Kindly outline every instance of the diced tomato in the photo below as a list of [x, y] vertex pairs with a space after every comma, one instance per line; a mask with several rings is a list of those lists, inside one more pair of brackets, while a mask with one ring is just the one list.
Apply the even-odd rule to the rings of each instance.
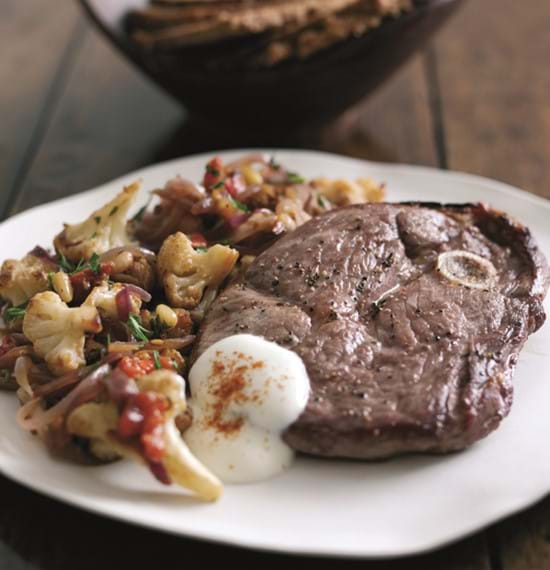
[[0, 356], [4, 355], [17, 345], [12, 336], [6, 335], [1, 339], [0, 344]]
[[192, 233], [194, 234], [190, 234], [189, 238], [193, 247], [207, 247], [208, 243], [205, 237], [200, 233]]
[[163, 459], [165, 451], [164, 434], [164, 415], [168, 407], [168, 402], [163, 395], [148, 391], [132, 395], [128, 399], [119, 419], [118, 436], [126, 440], [139, 435], [144, 455], [149, 462], [158, 463]]
[[212, 187], [218, 183], [223, 179], [223, 163], [220, 157], [215, 157], [209, 161], [206, 166], [206, 171], [203, 180], [203, 185], [208, 189]]
[[145, 375], [151, 372], [155, 369], [155, 364], [152, 356], [148, 353], [138, 353], [133, 356], [126, 356], [122, 358], [118, 366], [127, 376], [134, 378]]
[[[155, 361], [151, 351], [141, 351], [132, 356], [126, 356], [121, 359], [118, 366], [127, 376], [134, 378], [146, 375], [155, 370]], [[160, 367], [163, 369], [174, 370], [174, 365], [171, 359], [165, 356], [160, 356], [159, 359]]]
[[236, 197], [247, 188], [241, 174], [235, 173], [226, 178], [224, 184], [226, 189], [232, 197]]
[[153, 462], [149, 461], [148, 464], [150, 470], [156, 479], [160, 482], [165, 485], [171, 485], [171, 479], [166, 470], [163, 464], [159, 462]]
[[99, 272], [97, 273], [89, 268], [84, 269], [76, 273], [70, 274], [70, 280], [75, 292], [76, 297], [84, 297], [92, 287], [104, 280], [106, 276], [110, 276], [113, 271], [113, 264], [108, 262], [99, 264]]
[[118, 433], [122, 438], [127, 439], [139, 435], [143, 429], [144, 419], [142, 410], [129, 401], [128, 401], [120, 416], [118, 424]]

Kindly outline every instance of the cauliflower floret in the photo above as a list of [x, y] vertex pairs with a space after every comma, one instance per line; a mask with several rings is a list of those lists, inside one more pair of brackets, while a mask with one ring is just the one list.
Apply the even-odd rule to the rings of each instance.
[[211, 247], [205, 252], [199, 252], [194, 249], [188, 237], [180, 231], [165, 240], [158, 254], [157, 265], [160, 280], [163, 285], [167, 298], [173, 307], [190, 309], [195, 308], [200, 302], [206, 289], [215, 290], [229, 274], [233, 268], [239, 256], [237, 250], [218, 244]]
[[[97, 308], [101, 316], [107, 317], [111, 319], [119, 319], [119, 314], [116, 299], [117, 294], [125, 288], [125, 284], [117, 283], [112, 284], [104, 283], [92, 289], [82, 306], [89, 306]], [[129, 291], [130, 309], [129, 313], [134, 314], [139, 314], [142, 302], [138, 296]]]
[[373, 180], [368, 178], [360, 178], [354, 181], [341, 179], [333, 180], [325, 178], [319, 178], [312, 181], [312, 185], [325, 197], [333, 204], [337, 206], [343, 206], [368, 202], [381, 202], [384, 198], [384, 186], [377, 183]]
[[[140, 392], [153, 392], [165, 396], [169, 403], [169, 409], [164, 413], [163, 436], [165, 451], [162, 464], [171, 481], [194, 492], [197, 497], [209, 501], [216, 500], [221, 494], [223, 488], [221, 482], [212, 474], [191, 454], [175, 424], [175, 418], [186, 410], [185, 387], [183, 378], [171, 370], [158, 370], [136, 379], [137, 386]], [[119, 412], [117, 406], [111, 402], [104, 403], [92, 402], [76, 408], [67, 419], [67, 428], [70, 433], [91, 439], [91, 450], [100, 453], [101, 458], [117, 455], [141, 463], [146, 462], [132, 442], [126, 443], [119, 437], [115, 437], [119, 421]]]
[[38, 257], [30, 253], [20, 260], [15, 260], [11, 259], [4, 261], [0, 270], [0, 296], [5, 300], [10, 301], [13, 306], [17, 306], [27, 302], [32, 297], [37, 293], [48, 290], [49, 286], [48, 273], [55, 270], [55, 264], [42, 257]]
[[44, 358], [50, 370], [57, 375], [61, 375], [76, 369], [85, 364], [84, 349], [85, 333], [99, 333], [103, 328], [96, 308], [92, 306], [83, 306], [75, 308], [69, 308], [55, 292], [47, 291], [35, 295], [31, 300], [27, 308], [23, 323], [23, 331], [26, 337], [32, 342], [35, 353], [40, 357]]
[[101, 208], [92, 213], [85, 221], [77, 224], [65, 224], [62, 232], [55, 237], [54, 244], [57, 251], [61, 253], [70, 261], [75, 263], [82, 259], [87, 260], [95, 253], [101, 254], [113, 248], [126, 245], [132, 243], [127, 233], [126, 222], [126, 216], [129, 209], [139, 188], [139, 182], [126, 187], [112, 200]]

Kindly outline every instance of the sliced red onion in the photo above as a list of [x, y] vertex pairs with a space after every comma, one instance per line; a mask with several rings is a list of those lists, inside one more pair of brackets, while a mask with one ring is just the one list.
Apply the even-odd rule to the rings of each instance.
[[233, 229], [235, 229], [247, 221], [250, 216], [250, 213], [243, 212], [238, 214], [237, 214], [227, 219], [227, 224]]
[[103, 380], [108, 392], [110, 400], [111, 400], [118, 405], [123, 404], [129, 396], [136, 394], [139, 392], [136, 382], [121, 370], [116, 368], [107, 376]]
[[28, 376], [29, 371], [32, 364], [31, 359], [25, 356], [21, 356], [15, 361], [14, 374], [17, 383], [22, 390], [32, 399], [34, 395], [33, 390], [30, 384]]
[[146, 248], [138, 246], [123, 246], [114, 248], [102, 254], [99, 259], [100, 263], [107, 262], [114, 260], [120, 253], [124, 251], [128, 251], [134, 255], [143, 256], [150, 260], [154, 260], [155, 256], [154, 252]]
[[35, 388], [35, 395], [44, 397], [71, 386], [77, 383], [100, 367], [107, 364], [112, 364], [121, 358], [123, 354], [112, 352], [108, 354], [99, 362], [76, 371], [71, 372], [56, 379], [42, 386]]
[[23, 406], [19, 411], [17, 415], [17, 422], [24, 429], [28, 431], [35, 431], [39, 433], [43, 432], [55, 419], [62, 416], [66, 416], [75, 408], [85, 403], [96, 399], [102, 391], [103, 387], [102, 379], [111, 369], [110, 365], [104, 364], [98, 368], [88, 376], [65, 397], [55, 405], [47, 410], [43, 410], [40, 405], [42, 398], [35, 398]]
[[159, 462], [155, 462], [147, 461], [148, 466], [151, 472], [158, 481], [165, 485], [171, 485], [172, 482], [168, 473], [164, 465]]
[[109, 353], [123, 353], [137, 351], [143, 347], [143, 343], [136, 342], [132, 342], [114, 341], [116, 342], [111, 342], [108, 346]]
[[34, 354], [34, 350], [32, 346], [27, 344], [27, 345], [16, 346], [0, 356], [0, 368], [6, 368], [11, 369], [15, 362], [18, 358], [26, 356], [30, 356]]
[[139, 298], [146, 303], [151, 301], [152, 295], [144, 289], [136, 285], [132, 284], [126, 284], [125, 287], [129, 293], [134, 295]]
[[180, 350], [186, 347], [191, 345], [194, 341], [196, 337], [195, 335], [189, 335], [185, 337], [170, 338], [162, 339], [157, 339], [143, 346], [143, 349], [148, 350], [171, 349]]
[[115, 296], [115, 301], [119, 320], [123, 322], [127, 322], [129, 318], [132, 308], [130, 293], [127, 286], [124, 286]]

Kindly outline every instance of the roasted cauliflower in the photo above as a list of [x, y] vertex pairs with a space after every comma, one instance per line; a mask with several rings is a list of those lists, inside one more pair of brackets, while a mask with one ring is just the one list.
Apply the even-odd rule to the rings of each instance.
[[[117, 295], [127, 287], [120, 283], [103, 283], [92, 290], [82, 305], [85, 306], [95, 307], [99, 312], [100, 316], [112, 319], [117, 319], [120, 317], [118, 305], [116, 299]], [[140, 298], [135, 294], [128, 292], [129, 302], [129, 314], [139, 314], [142, 302]]]
[[23, 331], [25, 335], [32, 343], [36, 354], [44, 359], [50, 370], [58, 376], [77, 369], [85, 364], [84, 347], [86, 333], [97, 333], [103, 330], [97, 309], [87, 304], [77, 308], [69, 308], [56, 293], [48, 291], [36, 294], [31, 300], [27, 308], [23, 322]]
[[325, 178], [318, 178], [311, 181], [312, 186], [320, 191], [320, 193], [332, 203], [337, 206], [344, 206], [369, 202], [381, 202], [384, 198], [384, 185], [379, 184], [369, 178], [360, 178], [354, 181], [342, 179], [333, 180]]
[[229, 247], [217, 244], [209, 248], [204, 252], [195, 251], [187, 235], [178, 232], [166, 238], [159, 252], [157, 262], [157, 270], [167, 298], [172, 306], [180, 308], [192, 309], [198, 306], [206, 289], [211, 291], [217, 289], [232, 270], [239, 256], [237, 251]]
[[35, 256], [31, 252], [20, 260], [15, 260], [11, 259], [4, 261], [0, 270], [0, 297], [9, 302], [14, 306], [22, 305], [37, 293], [48, 290], [49, 286], [48, 273], [56, 269], [56, 265], [46, 258]]
[[113, 248], [130, 244], [131, 242], [126, 230], [126, 216], [129, 209], [139, 188], [139, 182], [126, 187], [112, 200], [101, 208], [92, 213], [85, 221], [77, 224], [65, 224], [62, 232], [55, 237], [54, 244], [57, 251], [62, 254], [70, 261], [75, 263], [82, 259], [87, 261], [94, 253], [101, 254]]
[[[185, 411], [186, 407], [184, 380], [175, 372], [167, 370], [157, 370], [147, 375], [137, 378], [136, 382], [139, 392], [151, 392], [162, 395], [168, 400], [169, 406], [164, 415], [162, 434], [165, 451], [161, 463], [171, 481], [194, 492], [197, 497], [209, 501], [216, 500], [221, 494], [223, 487], [219, 480], [206, 469], [191, 453], [184, 442], [178, 429], [175, 424], [175, 418]], [[100, 458], [109, 457], [116, 455], [142, 463], [146, 461], [133, 441], [128, 441], [116, 436], [120, 415], [116, 405], [111, 402], [103, 403], [91, 402], [76, 408], [67, 418], [67, 428], [69, 433], [91, 439], [91, 451], [99, 452]]]

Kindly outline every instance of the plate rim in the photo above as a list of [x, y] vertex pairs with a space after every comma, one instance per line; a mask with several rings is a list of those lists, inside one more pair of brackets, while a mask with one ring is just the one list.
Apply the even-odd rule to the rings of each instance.
[[[0, 466], [0, 473], [12, 481], [50, 498], [91, 513], [143, 528], [200, 541], [259, 551], [283, 553], [298, 556], [321, 556], [329, 558], [354, 559], [377, 559], [400, 558], [430, 552], [474, 534], [486, 527], [532, 506], [550, 493], [550, 483], [547, 491], [531, 493], [528, 500], [516, 500], [516, 506], [498, 509], [498, 513], [479, 518], [479, 523], [472, 526], [469, 531], [456, 534], [449, 530], [444, 537], [416, 542], [420, 546], [404, 548], [395, 553], [395, 548], [384, 547], [377, 551], [370, 550], [366, 553], [358, 548], [352, 551], [348, 548], [344, 551], [328, 546], [314, 549], [263, 542], [254, 537], [250, 539], [224, 535], [214, 532], [206, 535], [201, 531], [187, 530], [183, 531], [155, 522], [150, 524], [144, 519], [133, 519], [119, 512], [106, 509], [100, 504], [96, 505], [85, 495], [79, 496], [35, 481], [24, 473], [22, 477], [7, 470], [2, 462]], [[25, 216], [47, 207], [60, 206], [76, 202], [85, 195], [91, 195], [128, 182], [129, 178], [141, 178], [152, 174], [156, 171], [173, 167], [184, 168], [186, 162], [204, 161], [214, 155], [229, 156], [260, 152], [275, 154], [285, 153], [316, 159], [329, 158], [358, 166], [371, 167], [383, 170], [387, 169], [405, 175], [412, 173], [449, 180], [482, 186], [543, 208], [550, 210], [550, 200], [520, 189], [504, 182], [474, 174], [458, 171], [445, 170], [435, 167], [407, 164], [377, 162], [323, 151], [286, 148], [246, 148], [216, 150], [189, 155], [153, 164], [128, 173], [84, 191], [37, 205], [20, 212], [0, 222], [0, 227], [23, 221]]]

